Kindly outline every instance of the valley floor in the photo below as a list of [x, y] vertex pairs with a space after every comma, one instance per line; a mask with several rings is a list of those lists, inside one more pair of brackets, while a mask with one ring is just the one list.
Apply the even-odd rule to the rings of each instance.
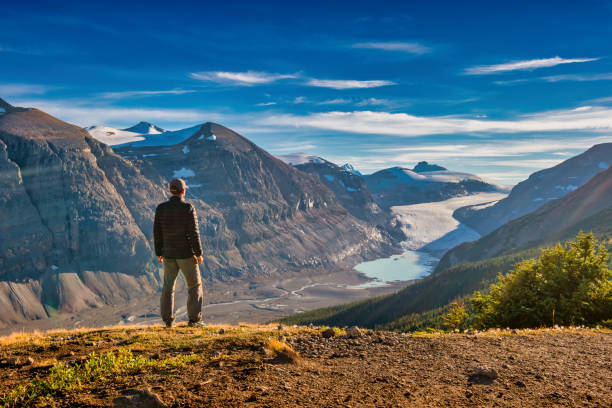
[[[351, 302], [395, 292], [410, 283], [406, 281], [393, 283], [383, 286], [366, 286], [369, 280], [355, 271], [336, 270], [326, 273], [307, 271], [287, 277], [258, 282], [255, 288], [248, 290], [248, 282], [222, 285], [217, 283], [214, 287], [205, 287], [203, 318], [205, 322], [237, 324], [241, 322], [262, 323], [274, 320], [297, 312]], [[18, 331], [48, 330], [61, 328], [66, 329], [120, 324], [141, 325], [161, 323], [159, 312], [159, 292], [134, 299], [126, 303], [122, 302], [96, 309], [88, 309], [74, 313], [58, 313], [48, 319], [28, 321], [5, 327], [0, 327], [0, 335], [6, 335]], [[177, 281], [175, 307], [177, 321], [186, 321], [186, 288], [182, 274]], [[237, 297], [233, 295], [235, 291], [242, 293]]]
[[[76, 365], [88, 359], [97, 376], [84, 378], [81, 384], [72, 388], [70, 379], [53, 389], [30, 385], [26, 391], [49, 392], [49, 406], [106, 406], [241, 407], [331, 406], [354, 407], [455, 407], [494, 406], [508, 407], [563, 406], [608, 407], [612, 405], [612, 334], [609, 330], [581, 329], [494, 331], [472, 334], [406, 334], [366, 331], [349, 336], [337, 329], [335, 337], [324, 339], [320, 328], [261, 326], [242, 325], [191, 329], [184, 326], [169, 330], [158, 327], [132, 327], [18, 335], [0, 339], [0, 358], [3, 380], [0, 384], [0, 395], [7, 395], [37, 377], [47, 384], [51, 365], [60, 362], [64, 371], [73, 366], [77, 376], [86, 373]], [[119, 362], [94, 365], [98, 355], [131, 348], [132, 353]], [[5, 403], [27, 393], [16, 391]], [[131, 363], [141, 361], [137, 369]], [[293, 347], [297, 355], [286, 347]]]

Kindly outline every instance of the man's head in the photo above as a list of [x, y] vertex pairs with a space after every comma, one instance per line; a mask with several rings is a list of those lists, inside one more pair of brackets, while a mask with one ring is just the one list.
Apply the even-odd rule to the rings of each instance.
[[187, 188], [186, 184], [184, 180], [179, 178], [177, 178], [172, 180], [169, 184], [169, 188], [170, 192], [173, 196], [184, 196], [185, 194], [185, 189]]

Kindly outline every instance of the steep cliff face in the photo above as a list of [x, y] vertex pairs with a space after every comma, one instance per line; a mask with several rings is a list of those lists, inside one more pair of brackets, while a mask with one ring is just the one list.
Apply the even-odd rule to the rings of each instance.
[[[104, 274], [125, 275], [137, 280], [154, 272], [149, 239], [154, 198], [161, 200], [164, 196], [162, 190], [143, 177], [131, 164], [94, 139], [78, 127], [65, 123], [38, 110], [9, 107], [0, 117], [0, 200], [3, 210], [3, 219], [0, 225], [0, 290], [7, 294], [6, 304], [7, 308], [0, 321], [7, 323], [23, 318], [42, 318], [53, 308], [70, 311], [97, 306], [114, 299], [114, 294], [109, 286], [96, 280]], [[155, 278], [145, 278], [148, 284], [138, 286], [145, 291], [154, 291], [156, 287]], [[89, 282], [93, 289], [83, 282], [84, 273], [89, 273]]]
[[322, 158], [303, 154], [293, 154], [285, 156], [278, 157], [287, 163], [292, 165], [301, 171], [315, 176], [327, 187], [333, 192], [337, 200], [355, 217], [368, 222], [379, 223], [385, 223], [385, 214], [374, 201], [370, 192], [363, 178], [349, 170], [341, 167]]
[[[0, 117], [0, 138], [6, 147], [7, 160], [18, 168], [21, 176], [20, 188], [12, 191], [7, 189], [4, 193], [19, 195], [12, 198], [18, 207], [33, 208], [38, 215], [36, 230], [43, 234], [42, 250], [34, 241], [30, 247], [41, 253], [40, 268], [30, 269], [27, 261], [12, 256], [13, 270], [21, 275], [34, 273], [34, 277], [47, 268], [75, 271], [95, 269], [118, 272], [130, 272], [143, 269], [150, 260], [148, 242], [125, 203], [124, 199], [99, 166], [90, 145], [97, 146], [87, 133], [74, 126], [62, 122], [40, 111], [34, 109], [27, 111], [8, 113]], [[17, 223], [11, 230], [20, 230], [21, 217], [17, 214], [12, 220]], [[9, 271], [3, 268], [0, 277], [5, 278]], [[124, 166], [131, 167], [128, 163], [119, 158]]]
[[[195, 129], [193, 134], [181, 143], [164, 146], [119, 146], [116, 151], [137, 164], [148, 177], [168, 180], [177, 177], [185, 178], [189, 187], [186, 199], [195, 202], [205, 202], [221, 214], [233, 234], [236, 251], [233, 256], [220, 260], [216, 249], [205, 243], [205, 271], [222, 279], [228, 276], [264, 276], [306, 266], [329, 266], [345, 262], [347, 265], [368, 255], [390, 251], [390, 239], [383, 231], [353, 217], [340, 204], [332, 192], [315, 177], [297, 170], [269, 154], [233, 131], [217, 124], [207, 123]], [[209, 207], [197, 210], [202, 216], [210, 212]]]

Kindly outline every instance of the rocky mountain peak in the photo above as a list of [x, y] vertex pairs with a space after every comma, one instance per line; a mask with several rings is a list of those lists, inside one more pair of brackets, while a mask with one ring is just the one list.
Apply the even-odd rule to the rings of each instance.
[[153, 124], [149, 122], [142, 121], [137, 124], [131, 127], [123, 129], [122, 130], [136, 133], [145, 134], [156, 134], [165, 132], [166, 130]]
[[0, 109], [7, 111], [11, 110], [14, 107], [11, 105], [7, 102], [1, 98], [0, 99]]
[[413, 171], [419, 173], [423, 172], [438, 171], [442, 171], [447, 170], [447, 169], [441, 166], [435, 164], [431, 164], [426, 161], [421, 161], [414, 167]]

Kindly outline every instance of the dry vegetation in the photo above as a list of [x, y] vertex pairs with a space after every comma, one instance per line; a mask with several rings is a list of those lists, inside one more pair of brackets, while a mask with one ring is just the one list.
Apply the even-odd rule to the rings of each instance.
[[424, 333], [411, 335], [387, 332], [328, 330], [329, 339], [322, 336], [326, 328], [286, 327], [274, 325], [238, 325], [193, 329], [182, 326], [170, 330], [157, 326], [140, 326], [14, 334], [0, 339], [0, 371], [4, 379], [0, 384], [0, 406], [169, 406], [438, 406], [611, 406], [612, 400], [611, 331], [603, 329], [494, 330], [471, 334]]

